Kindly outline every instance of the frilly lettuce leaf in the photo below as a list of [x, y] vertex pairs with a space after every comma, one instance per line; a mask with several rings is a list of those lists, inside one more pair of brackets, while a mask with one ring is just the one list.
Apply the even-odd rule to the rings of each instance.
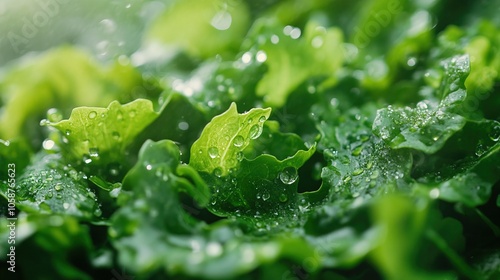
[[128, 101], [136, 88], [142, 88], [143, 81], [141, 75], [129, 65], [124, 67], [118, 63], [105, 67], [98, 63], [86, 53], [75, 48], [63, 47], [49, 52], [34, 59], [24, 60], [8, 71], [0, 81], [1, 97], [4, 109], [0, 112], [0, 137], [7, 140], [26, 134], [34, 138], [39, 138], [37, 131], [39, 117], [43, 117], [46, 111], [51, 108], [60, 108], [64, 115], [77, 106], [105, 106], [115, 99]]
[[394, 108], [391, 106], [379, 110], [373, 124], [373, 132], [393, 148], [397, 149], [404, 148], [411, 148], [422, 151], [426, 153], [433, 153], [439, 150], [450, 137], [465, 125], [466, 119], [453, 111], [457, 106], [466, 99], [466, 92], [464, 83], [470, 68], [468, 56], [456, 56], [444, 62], [445, 73], [439, 89], [433, 95], [440, 101], [436, 102], [429, 100], [420, 101], [415, 108], [408, 107], [402, 108]]
[[169, 6], [158, 18], [156, 18], [147, 32], [146, 38], [144, 43], [146, 47], [152, 44], [158, 44], [166, 45], [169, 50], [174, 49], [178, 49], [183, 50], [192, 55], [198, 57], [207, 58], [215, 55], [233, 51], [237, 49], [249, 24], [249, 16], [245, 1], [236, 0], [229, 2], [218, 0], [189, 0], [187, 1], [177, 1]]
[[179, 198], [179, 192], [186, 192], [201, 206], [208, 202], [208, 188], [191, 167], [179, 163], [179, 150], [173, 142], [167, 140], [158, 142], [149, 141], [144, 144], [138, 162], [125, 178], [123, 187], [130, 194], [124, 194], [123, 206], [114, 215], [109, 233], [113, 244], [119, 251], [118, 259], [121, 265], [129, 268], [132, 272], [141, 274], [156, 273], [171, 275], [181, 274], [208, 279], [219, 279], [247, 273], [262, 264], [282, 258], [299, 261], [304, 257], [313, 256], [314, 252], [302, 239], [288, 236], [277, 236], [269, 240], [241, 238], [242, 230], [236, 222], [220, 221], [209, 225], [195, 218], [201, 208], [194, 209], [187, 206]]
[[228, 175], [231, 170], [237, 167], [239, 162], [238, 158], [242, 156], [241, 152], [248, 146], [251, 141], [261, 135], [264, 123], [271, 113], [271, 109], [253, 109], [246, 113], [242, 114], [238, 114], [236, 104], [232, 103], [229, 109], [224, 113], [213, 118], [211, 122], [205, 127], [199, 139], [191, 146], [191, 154], [190, 165], [200, 172], [215, 173], [220, 177]]
[[28, 166], [17, 180], [16, 197], [17, 207], [22, 210], [31, 213], [58, 214], [64, 214], [90, 220], [98, 219], [102, 213], [96, 194], [89, 188], [86, 175], [77, 171], [70, 165], [65, 164], [60, 155], [56, 154], [46, 154], [42, 152], [33, 158], [32, 164]]
[[144, 99], [138, 99], [134, 101], [123, 105], [116, 101], [112, 102], [107, 108], [93, 107], [78, 107], [73, 110], [69, 119], [56, 122], [49, 122], [46, 124], [60, 131], [62, 136], [61, 146], [65, 154], [79, 164], [87, 164], [103, 166], [110, 165], [114, 165], [116, 169], [123, 160], [126, 149], [135, 139], [138, 134], [153, 121], [158, 117], [158, 113], [154, 110], [152, 101]]
[[245, 44], [249, 51], [242, 56], [242, 60], [248, 60], [248, 64], [253, 59], [265, 63], [268, 67], [268, 71], [260, 81], [256, 88], [257, 95], [262, 96], [266, 104], [276, 107], [282, 107], [290, 93], [308, 78], [317, 76], [326, 77], [329, 83], [336, 81], [336, 72], [344, 62], [342, 43], [343, 37], [341, 31], [335, 28], [325, 28], [313, 22], [307, 24], [302, 35], [300, 29], [289, 25], [285, 27], [273, 22], [264, 19], [255, 23], [250, 32], [249, 38]]
[[[284, 218], [286, 216], [293, 216], [298, 220], [299, 209], [307, 208], [307, 200], [299, 198], [297, 191], [298, 181], [298, 169], [311, 157], [315, 150], [315, 145], [308, 148], [299, 140], [298, 136], [291, 134], [280, 134], [276, 123], [271, 122], [270, 126], [266, 126], [266, 121], [270, 113], [270, 109], [253, 109], [246, 113], [238, 114], [236, 106], [232, 105], [225, 113], [213, 118], [203, 131], [200, 137], [192, 146], [190, 165], [200, 172], [211, 187], [212, 197], [208, 208], [213, 212], [222, 216], [233, 216], [245, 218], [252, 217], [257, 219], [274, 220], [271, 224], [253, 222], [256, 227], [272, 227], [297, 221]], [[282, 143], [296, 143], [297, 145], [284, 148]]]

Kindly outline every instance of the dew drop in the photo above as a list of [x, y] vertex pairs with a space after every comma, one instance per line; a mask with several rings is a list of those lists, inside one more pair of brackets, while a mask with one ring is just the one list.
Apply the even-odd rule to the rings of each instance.
[[279, 178], [281, 182], [288, 185], [292, 184], [297, 180], [298, 176], [297, 170], [295, 168], [291, 167], [285, 167], [279, 174]]
[[288, 199], [287, 195], [283, 193], [282, 192], [279, 196], [280, 203], [281, 202], [286, 202]]
[[83, 161], [85, 164], [89, 164], [93, 161], [92, 160], [88, 154], [84, 154], [86, 155], [83, 155]]
[[280, 39], [279, 40], [279, 36], [277, 35], [272, 35], [270, 39], [271, 43], [274, 44], [278, 44]]
[[50, 122], [46, 119], [42, 119], [39, 124], [41, 125], [39, 126], [46, 126], [50, 124]]
[[270, 197], [270, 194], [268, 192], [264, 192], [262, 195], [262, 199], [263, 201], [267, 201]]
[[43, 141], [42, 146], [45, 150], [52, 150], [55, 146], [55, 142], [53, 140], [47, 139]]
[[428, 107], [426, 103], [422, 101], [421, 101], [417, 103], [417, 108], [421, 110], [426, 110]]
[[313, 47], [314, 48], [320, 48], [323, 44], [323, 38], [321, 36], [317, 36], [312, 39], [311, 44]]
[[366, 166], [367, 169], [371, 169], [373, 165], [373, 161], [369, 161]]
[[100, 24], [105, 32], [111, 33], [115, 31], [116, 29], [116, 24], [113, 20], [109, 19], [102, 19], [104, 20], [100, 21]]
[[47, 194], [48, 199], [49, 198], [52, 198], [53, 197], [53, 193], [49, 191]]
[[89, 148], [89, 153], [90, 157], [99, 157], [99, 149], [96, 147], [92, 147], [94, 148]]
[[429, 195], [432, 199], [437, 199], [440, 195], [440, 190], [438, 188], [434, 188], [430, 190]]
[[234, 146], [239, 147], [243, 146], [244, 142], [244, 138], [240, 135], [238, 135], [234, 138], [233, 142]]
[[493, 141], [497, 142], [500, 138], [500, 125], [495, 125], [491, 130], [489, 134], [490, 139]]
[[189, 129], [189, 123], [182, 121], [183, 122], [179, 122], [178, 127], [181, 130], [185, 131]]
[[352, 155], [355, 156], [359, 156], [361, 153], [363, 149], [363, 147], [361, 146], [356, 147], [352, 152]]
[[92, 111], [88, 114], [88, 118], [93, 119], [97, 116], [97, 112], [93, 111]]
[[217, 167], [218, 168], [213, 169], [215, 170], [213, 171], [215, 176], [217, 177], [221, 177], [222, 175], [222, 169]]
[[265, 116], [261, 116], [259, 119], [259, 123], [260, 121], [261, 123], [266, 121], [266, 117]]
[[208, 149], [208, 153], [210, 157], [211, 158], [213, 159], [219, 156], [219, 151], [217, 147], [209, 147]]
[[62, 113], [58, 109], [54, 108], [52, 108], [47, 111], [47, 119], [51, 122], [57, 122], [61, 121], [63, 117]]
[[487, 149], [483, 144], [481, 141], [480, 144], [479, 142], [476, 148], [476, 151], [475, 152], [476, 156], [480, 157], [481, 156], [487, 151]]
[[256, 60], [261, 63], [265, 62], [267, 59], [267, 54], [263, 51], [258, 51], [256, 54]]
[[63, 204], [63, 208], [65, 209], [69, 209], [70, 205], [69, 203], [65, 202]]
[[215, 14], [211, 21], [211, 25], [215, 28], [222, 31], [229, 29], [232, 23], [232, 18], [231, 14], [225, 11], [220, 11]]
[[238, 152], [236, 155], [237, 160], [240, 161], [243, 159], [244, 155], [242, 152]]
[[249, 64], [251, 62], [252, 58], [252, 56], [250, 52], [246, 52], [243, 54], [241, 59], [244, 64]]
[[297, 39], [299, 38], [301, 34], [301, 30], [299, 28], [295, 27], [296, 28], [293, 28], [290, 32], [289, 36], [293, 39]]
[[257, 138], [261, 135], [262, 131], [262, 128], [258, 125], [253, 125], [250, 129], [249, 133], [249, 137], [252, 139], [256, 139]]
[[102, 211], [98, 208], [94, 211], [94, 215], [98, 217], [100, 217], [102, 215]]
[[364, 169], [360, 168], [355, 170], [354, 170], [352, 174], [354, 175], [352, 176], [357, 176], [363, 173], [364, 171]]

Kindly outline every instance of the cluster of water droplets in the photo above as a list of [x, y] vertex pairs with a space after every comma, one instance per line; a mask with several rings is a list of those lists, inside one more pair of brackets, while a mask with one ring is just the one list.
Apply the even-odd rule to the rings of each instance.
[[58, 163], [48, 162], [47, 169], [39, 170], [36, 172], [29, 172], [29, 175], [23, 175], [19, 180], [18, 192], [20, 201], [30, 200], [37, 205], [41, 210], [59, 213], [71, 213], [86, 216], [90, 213], [96, 216], [101, 216], [102, 213], [95, 194], [90, 188], [86, 187], [87, 176], [82, 172], [78, 172], [70, 165], [62, 165]]

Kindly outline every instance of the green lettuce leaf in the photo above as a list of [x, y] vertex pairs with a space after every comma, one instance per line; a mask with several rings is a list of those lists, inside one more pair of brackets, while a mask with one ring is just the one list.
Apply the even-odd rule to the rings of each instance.
[[464, 126], [466, 122], [465, 118], [455, 113], [454, 110], [459, 104], [465, 100], [466, 96], [464, 81], [468, 74], [470, 69], [468, 56], [456, 56], [444, 62], [445, 74], [439, 90], [433, 94], [440, 102], [435, 102], [428, 100], [420, 101], [415, 108], [406, 107], [404, 108], [394, 108], [391, 106], [379, 110], [373, 124], [373, 132], [394, 149], [406, 148], [410, 148], [428, 153], [433, 153], [439, 150], [450, 137]]
[[23, 135], [29, 135], [28, 139], [33, 138], [40, 139], [40, 132], [37, 128], [39, 121], [49, 108], [58, 108], [62, 110], [62, 114], [65, 115], [76, 106], [105, 106], [115, 99], [127, 101], [134, 97], [134, 92], [142, 92], [143, 80], [140, 74], [130, 65], [124, 66], [118, 63], [105, 67], [101, 65], [86, 53], [75, 48], [63, 47], [51, 51], [35, 59], [23, 60], [9, 71], [0, 81], [0, 95], [3, 105], [3, 109], [0, 113], [0, 137], [7, 140]]
[[[65, 279], [78, 279], [87, 280], [94, 279], [86, 268], [91, 265], [91, 255], [94, 249], [88, 227], [80, 224], [77, 218], [62, 214], [56, 215], [48, 215], [33, 213], [29, 214], [21, 213], [16, 222], [16, 232], [15, 255], [16, 259], [15, 272], [16, 277], [24, 278]], [[0, 238], [6, 241], [9, 234], [8, 230], [11, 222], [1, 216], [0, 221]], [[6, 262], [9, 246], [1, 246], [0, 250], [2, 262]], [[8, 279], [13, 273], [4, 269], [0, 274], [3, 279]], [[32, 255], [47, 256], [51, 258], [33, 258]]]
[[[212, 189], [212, 196], [209, 208], [212, 212], [222, 216], [252, 217], [258, 219], [272, 220], [272, 223], [253, 222], [257, 228], [262, 227], [269, 229], [270, 225], [279, 226], [295, 221], [283, 218], [287, 216], [297, 216], [299, 209], [307, 209], [306, 205], [299, 207], [299, 202], [308, 203], [305, 199], [300, 199], [297, 192], [298, 180], [298, 169], [311, 157], [315, 150], [315, 146], [306, 147], [298, 136], [292, 134], [280, 135], [276, 122], [266, 126], [265, 135], [260, 139], [264, 130], [265, 123], [270, 113], [270, 109], [253, 109], [246, 113], [239, 114], [234, 103], [226, 112], [213, 118], [203, 131], [200, 137], [192, 146], [190, 165], [200, 172]], [[296, 145], [284, 148], [282, 143], [294, 143]]]
[[69, 119], [56, 122], [48, 122], [47, 125], [55, 128], [61, 132], [63, 138], [61, 143], [64, 153], [72, 159], [78, 164], [87, 164], [95, 166], [108, 166], [110, 172], [119, 172], [111, 170], [117, 168], [123, 162], [127, 147], [134, 141], [136, 136], [146, 127], [158, 117], [158, 113], [153, 108], [153, 103], [145, 99], [137, 99], [135, 101], [122, 105], [116, 101], [112, 102], [107, 108], [91, 107], [79, 107], [74, 109]]
[[[371, 253], [371, 259], [380, 269], [385, 279], [456, 279], [459, 273], [469, 279], [481, 279], [475, 270], [469, 267], [456, 251], [463, 247], [462, 227], [460, 223], [450, 218], [442, 218], [432, 205], [425, 201], [413, 202], [407, 197], [393, 195], [384, 197], [373, 205], [372, 217], [381, 234], [379, 244]], [[443, 271], [438, 267], [433, 267], [436, 257], [440, 252], [445, 255], [456, 269], [455, 272]], [[412, 260], [420, 260], [418, 263]]]
[[16, 198], [16, 206], [21, 210], [32, 213], [59, 214], [64, 214], [91, 220], [99, 218], [102, 213], [96, 195], [88, 186], [86, 179], [86, 175], [77, 171], [70, 165], [65, 164], [61, 156], [57, 154], [48, 154], [41, 152], [33, 158], [32, 162], [17, 179]]
[[165, 10], [160, 16], [156, 18], [147, 32], [144, 44], [147, 48], [148, 45], [160, 44], [168, 46], [168, 50], [181, 49], [194, 56], [205, 58], [224, 53], [233, 51], [237, 49], [249, 24], [249, 17], [245, 1], [235, 0], [228, 3], [221, 0], [190, 0], [188, 1], [176, 1], [168, 7]]
[[190, 208], [180, 200], [180, 192], [187, 192], [201, 206], [208, 202], [208, 188], [191, 167], [179, 163], [179, 148], [172, 142], [167, 140], [158, 142], [149, 141], [144, 144], [137, 164], [126, 176], [123, 187], [132, 193], [125, 198], [122, 207], [112, 216], [112, 224], [109, 233], [115, 248], [118, 250], [118, 259], [121, 265], [142, 276], [150, 276], [154, 273], [161, 275], [186, 275], [208, 279], [219, 279], [233, 277], [247, 273], [262, 264], [275, 261], [282, 257], [297, 261], [314, 254], [313, 250], [301, 239], [284, 236], [266, 240], [242, 238], [242, 229], [235, 222], [221, 221], [208, 225], [192, 216], [200, 213], [200, 208]]
[[249, 144], [251, 140], [256, 138], [261, 135], [264, 123], [271, 113], [271, 109], [253, 109], [244, 114], [238, 114], [236, 104], [232, 103], [229, 109], [224, 113], [213, 118], [211, 122], [205, 127], [199, 139], [191, 146], [191, 154], [190, 165], [200, 172], [215, 173], [217, 177], [225, 176], [231, 172], [231, 170], [237, 167], [241, 158], [241, 151], [245, 149]]
[[328, 83], [334, 82], [336, 73], [344, 61], [342, 42], [343, 38], [340, 30], [335, 28], [325, 28], [313, 22], [308, 23], [303, 31], [304, 33], [302, 37], [300, 28], [289, 26], [285, 26], [266, 20], [262, 20], [254, 23], [248, 39], [244, 46], [248, 46], [249, 51], [242, 56], [243, 62], [250, 63], [253, 59], [265, 63], [268, 67], [268, 71], [260, 81], [256, 89], [257, 95], [262, 96], [266, 104], [276, 107], [280, 107], [284, 105], [290, 93], [307, 79], [316, 76], [328, 77]]
[[410, 174], [413, 161], [410, 153], [406, 150], [394, 150], [389, 147], [378, 137], [372, 134], [371, 127], [375, 113], [375, 108], [372, 104], [359, 109], [353, 108], [343, 115], [334, 119], [335, 113], [319, 123], [318, 127], [322, 137], [319, 144], [328, 163], [322, 172], [323, 183], [322, 188], [330, 189], [330, 201], [352, 200], [356, 199], [360, 201], [379, 195], [397, 190], [406, 190], [411, 179]]

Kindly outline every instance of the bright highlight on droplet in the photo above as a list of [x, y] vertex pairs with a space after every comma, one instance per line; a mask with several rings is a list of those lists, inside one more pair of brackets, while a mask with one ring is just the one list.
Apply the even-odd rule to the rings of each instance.
[[252, 57], [251, 53], [247, 52], [243, 54], [241, 60], [242, 58], [242, 62], [246, 64], [250, 63], [252, 59]]
[[297, 39], [299, 38], [301, 34], [301, 30], [298, 28], [293, 28], [290, 33], [290, 37], [293, 39]]
[[266, 61], [267, 59], [267, 54], [263, 51], [258, 51], [256, 55], [256, 60], [261, 63]]
[[52, 140], [48, 139], [42, 142], [44, 143], [42, 145], [45, 150], [52, 150], [54, 148], [55, 144], [56, 143]]
[[275, 35], [272, 35], [270, 39], [271, 41], [271, 43], [276, 44], [280, 43], [279, 42], [279, 36]]
[[182, 122], [184, 121], [180, 122], [179, 121], [178, 128], [181, 130], [185, 131], [189, 129], [189, 124], [186, 122]]
[[429, 192], [429, 196], [433, 199], [437, 199], [438, 198], [440, 194], [440, 190], [438, 188], [434, 188]]
[[220, 11], [213, 17], [211, 21], [211, 25], [215, 28], [219, 30], [226, 30], [230, 28], [232, 22], [232, 18], [231, 14], [225, 11]]

